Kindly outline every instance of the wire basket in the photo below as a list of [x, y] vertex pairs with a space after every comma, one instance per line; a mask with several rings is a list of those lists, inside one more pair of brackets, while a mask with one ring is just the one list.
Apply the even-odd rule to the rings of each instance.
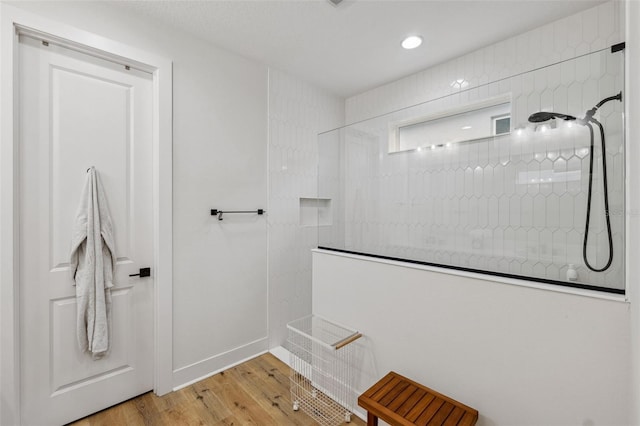
[[291, 371], [290, 376], [291, 397], [294, 411], [301, 409], [321, 425], [331, 426], [350, 421], [357, 397], [353, 384], [353, 359], [354, 349], [351, 343], [362, 336], [359, 332], [339, 326], [315, 315], [311, 315], [291, 322], [287, 324]]

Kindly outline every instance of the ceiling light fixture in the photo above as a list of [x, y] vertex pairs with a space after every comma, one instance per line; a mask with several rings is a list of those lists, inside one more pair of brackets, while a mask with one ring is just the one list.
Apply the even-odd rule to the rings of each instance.
[[403, 48], [408, 50], [416, 48], [421, 45], [423, 40], [422, 37], [413, 35], [415, 36], [409, 36], [404, 39], [401, 44]]
[[469, 83], [466, 79], [462, 78], [455, 80], [449, 84], [449, 85], [455, 89], [462, 89], [466, 88], [469, 84]]

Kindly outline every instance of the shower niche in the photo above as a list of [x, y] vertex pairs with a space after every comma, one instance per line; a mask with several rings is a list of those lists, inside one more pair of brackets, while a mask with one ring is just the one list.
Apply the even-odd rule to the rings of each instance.
[[331, 200], [331, 219], [318, 228], [319, 248], [525, 280], [623, 294], [625, 287], [625, 204], [623, 103], [616, 95], [624, 96], [624, 52], [606, 49], [478, 86], [451, 86], [449, 93], [421, 104], [320, 134], [318, 197]]

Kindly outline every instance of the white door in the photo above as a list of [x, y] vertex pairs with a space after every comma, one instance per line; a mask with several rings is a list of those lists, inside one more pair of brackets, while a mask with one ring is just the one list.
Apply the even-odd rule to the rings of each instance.
[[[24, 425], [64, 424], [153, 389], [153, 278], [128, 277], [143, 267], [153, 267], [151, 146], [152, 140], [152, 75], [124, 66], [25, 36], [20, 36], [20, 89], [20, 261], [21, 387], [22, 417]], [[104, 187], [109, 210], [115, 226], [117, 266], [112, 298], [112, 320], [111, 351], [104, 359], [96, 360], [79, 350], [76, 335], [76, 300], [69, 269], [69, 260], [72, 224], [86, 177], [86, 170], [94, 165]]]

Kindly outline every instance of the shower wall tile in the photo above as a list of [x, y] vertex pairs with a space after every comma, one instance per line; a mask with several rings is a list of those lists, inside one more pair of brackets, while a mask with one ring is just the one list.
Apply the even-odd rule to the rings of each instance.
[[[511, 115], [514, 131], [507, 136], [427, 147], [418, 150], [389, 153], [389, 124], [441, 110], [459, 107], [469, 101], [468, 93], [458, 93], [384, 116], [363, 121], [321, 138], [321, 168], [325, 162], [336, 162], [330, 173], [320, 175], [320, 184], [342, 204], [334, 211], [333, 222], [339, 232], [320, 234], [320, 245], [355, 251], [463, 267], [477, 268], [552, 280], [564, 280], [569, 263], [576, 266], [580, 283], [623, 289], [624, 227], [624, 160], [622, 104], [612, 103], [600, 109], [597, 115], [606, 125], [610, 209], [616, 262], [607, 274], [590, 273], [582, 258], [590, 157], [594, 158], [594, 171], [590, 234], [586, 252], [591, 263], [600, 266], [606, 263], [609, 254], [602, 191], [602, 151], [597, 142], [592, 153], [589, 144], [589, 132], [586, 127], [563, 122], [535, 126], [528, 123], [528, 116], [550, 102], [561, 111], [580, 117], [602, 98], [597, 88], [603, 84], [611, 84], [608, 96], [622, 89], [623, 56], [606, 50], [487, 84], [484, 92], [478, 91], [477, 99], [509, 93], [512, 99]], [[332, 153], [331, 159], [323, 154], [326, 149]]]
[[286, 324], [290, 321], [311, 313], [311, 249], [317, 247], [317, 227], [300, 225], [300, 198], [316, 198], [318, 189], [317, 166], [318, 151], [317, 136], [319, 132], [334, 129], [344, 124], [344, 100], [278, 70], [269, 69], [269, 147], [269, 194], [267, 210], [268, 229], [269, 307], [269, 330], [270, 348], [283, 344], [286, 337]]
[[[404, 78], [346, 99], [346, 123], [352, 123], [471, 88], [588, 53], [603, 49], [624, 40], [623, 3], [614, 0], [572, 16], [567, 17], [460, 57], [427, 69]], [[530, 100], [534, 106], [540, 103], [536, 109], [545, 108], [549, 98], [543, 94]], [[564, 84], [575, 82], [575, 77], [570, 68], [561, 76]], [[547, 87], [555, 88], [558, 83], [558, 75], [547, 76]], [[527, 81], [522, 93], [529, 93], [536, 89], [536, 81]], [[554, 109], [567, 110], [558, 104]], [[606, 93], [611, 93], [608, 87], [602, 90]], [[481, 95], [482, 89], [472, 95]]]

